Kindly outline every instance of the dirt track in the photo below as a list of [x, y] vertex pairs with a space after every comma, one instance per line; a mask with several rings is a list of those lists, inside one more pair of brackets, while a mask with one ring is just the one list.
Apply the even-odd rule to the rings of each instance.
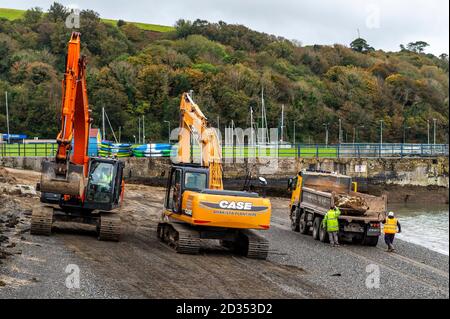
[[[287, 199], [272, 199], [274, 209], [271, 229], [263, 234], [271, 240], [271, 250], [267, 261], [253, 260], [231, 254], [214, 242], [205, 243], [205, 247], [198, 256], [178, 255], [156, 239], [156, 227], [164, 194], [163, 189], [137, 185], [127, 185], [125, 202], [122, 217], [126, 227], [121, 242], [117, 243], [97, 241], [93, 234], [86, 230], [84, 235], [71, 234], [69, 229], [60, 230], [50, 237], [11, 234], [9, 241], [16, 243], [15, 250], [0, 266], [0, 298], [37, 298], [74, 297], [97, 298], [356, 298], [448, 298], [448, 257], [411, 244], [399, 242], [399, 254], [386, 254], [381, 246], [374, 248], [348, 245], [339, 249], [333, 249], [306, 236], [290, 231], [286, 211]], [[381, 288], [368, 290], [364, 283], [368, 274], [365, 267], [370, 264], [379, 264], [381, 271]], [[67, 264], [76, 264], [80, 269], [81, 284], [79, 289], [67, 289], [65, 283]], [[38, 175], [11, 171], [20, 183], [34, 184]], [[20, 202], [27, 206], [38, 202], [38, 198], [20, 198]], [[25, 227], [30, 218], [24, 213], [21, 225]]]

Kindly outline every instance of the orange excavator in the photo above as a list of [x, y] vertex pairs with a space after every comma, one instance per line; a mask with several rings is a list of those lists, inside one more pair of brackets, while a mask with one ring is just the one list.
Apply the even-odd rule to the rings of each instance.
[[61, 130], [57, 137], [57, 150], [55, 158], [42, 163], [41, 179], [37, 189], [41, 191], [41, 204], [33, 209], [31, 223], [31, 233], [37, 235], [51, 235], [53, 222], [76, 222], [96, 226], [99, 240], [107, 240], [118, 241], [121, 227], [120, 216], [113, 211], [120, 206], [123, 196], [124, 185], [123, 178], [123, 163], [115, 159], [88, 157], [89, 133], [92, 121], [88, 102], [86, 80], [86, 56], [81, 56], [80, 33], [73, 32], [69, 42], [64, 79], [62, 83], [62, 101]]
[[[216, 131], [208, 125], [207, 119], [189, 93], [184, 93], [181, 99], [180, 108], [180, 122], [178, 138], [178, 152], [170, 171], [167, 186], [162, 219], [157, 228], [157, 234], [160, 240], [170, 245], [179, 253], [194, 254], [199, 252], [202, 239], [218, 239], [224, 247], [231, 249], [250, 258], [261, 259], [267, 259], [269, 244], [265, 238], [258, 234], [253, 230], [266, 230], [270, 228], [271, 208], [270, 200], [252, 192], [224, 190], [222, 178], [222, 157], [220, 144]], [[194, 160], [197, 151], [201, 159], [196, 164]], [[267, 184], [265, 180], [260, 178], [261, 184]]]

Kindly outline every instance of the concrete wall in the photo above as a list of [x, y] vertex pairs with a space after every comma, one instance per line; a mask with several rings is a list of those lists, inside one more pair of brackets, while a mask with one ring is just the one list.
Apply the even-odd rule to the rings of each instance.
[[392, 159], [311, 159], [304, 158], [298, 159], [279, 159], [277, 164], [273, 164], [272, 171], [267, 167], [267, 163], [245, 164], [235, 164], [225, 165], [224, 169], [226, 177], [232, 177], [245, 176], [245, 172], [247, 168], [251, 169], [253, 174], [264, 176], [270, 179], [284, 179], [289, 176], [293, 176], [299, 171], [303, 169], [316, 169], [337, 172], [361, 179], [365, 179], [371, 183], [393, 185], [408, 186], [430, 186], [449, 187], [449, 161], [448, 156], [434, 159], [418, 159], [414, 158]]
[[[309, 168], [340, 172], [361, 180], [365, 180], [370, 184], [375, 184], [409, 186], [435, 186], [449, 188], [449, 159], [445, 157], [434, 159], [410, 159], [406, 158], [400, 159], [320, 159], [308, 158], [295, 159], [289, 158], [272, 161], [262, 159], [255, 162], [224, 163], [224, 179], [230, 181], [239, 181], [239, 185], [250, 170], [252, 177], [263, 176], [274, 183], [285, 186], [287, 178], [295, 176], [298, 171]], [[140, 181], [156, 185], [164, 185], [170, 166], [170, 158], [125, 158], [125, 176], [127, 180]], [[36, 157], [0, 157], [0, 166], [39, 171], [44, 158]]]

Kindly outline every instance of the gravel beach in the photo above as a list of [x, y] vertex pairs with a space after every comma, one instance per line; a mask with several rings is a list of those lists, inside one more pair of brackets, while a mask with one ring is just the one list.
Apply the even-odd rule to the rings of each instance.
[[[449, 298], [449, 257], [414, 244], [396, 239], [397, 253], [386, 253], [382, 237], [377, 248], [347, 244], [335, 249], [310, 237], [291, 231], [287, 212], [288, 200], [284, 198], [272, 198], [273, 211], [271, 229], [262, 233], [270, 240], [270, 253], [267, 261], [254, 260], [235, 255], [213, 242], [205, 242], [201, 253], [196, 256], [176, 254], [172, 249], [159, 242], [156, 236], [156, 225], [160, 215], [164, 192], [162, 188], [137, 185], [127, 185], [126, 208], [122, 212], [122, 218], [125, 224], [124, 235], [119, 243], [97, 241], [95, 235], [87, 230], [82, 234], [73, 234], [71, 228], [57, 229], [51, 237], [37, 237], [29, 234], [29, 207], [38, 201], [37, 197], [27, 197], [25, 207], [18, 209], [18, 223], [14, 229], [0, 226], [6, 239], [1, 245], [4, 255], [0, 260], [0, 298], [166, 298], [170, 296], [179, 296], [183, 298], [407, 298]], [[80, 287], [67, 288], [66, 281], [73, 271], [73, 264], [79, 269]], [[18, 200], [13, 195], [9, 200]]]

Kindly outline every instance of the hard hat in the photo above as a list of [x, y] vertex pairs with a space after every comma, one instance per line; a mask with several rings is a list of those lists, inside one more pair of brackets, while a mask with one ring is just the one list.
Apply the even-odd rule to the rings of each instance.
[[394, 213], [395, 212], [391, 211], [388, 213], [388, 217], [394, 217]]

